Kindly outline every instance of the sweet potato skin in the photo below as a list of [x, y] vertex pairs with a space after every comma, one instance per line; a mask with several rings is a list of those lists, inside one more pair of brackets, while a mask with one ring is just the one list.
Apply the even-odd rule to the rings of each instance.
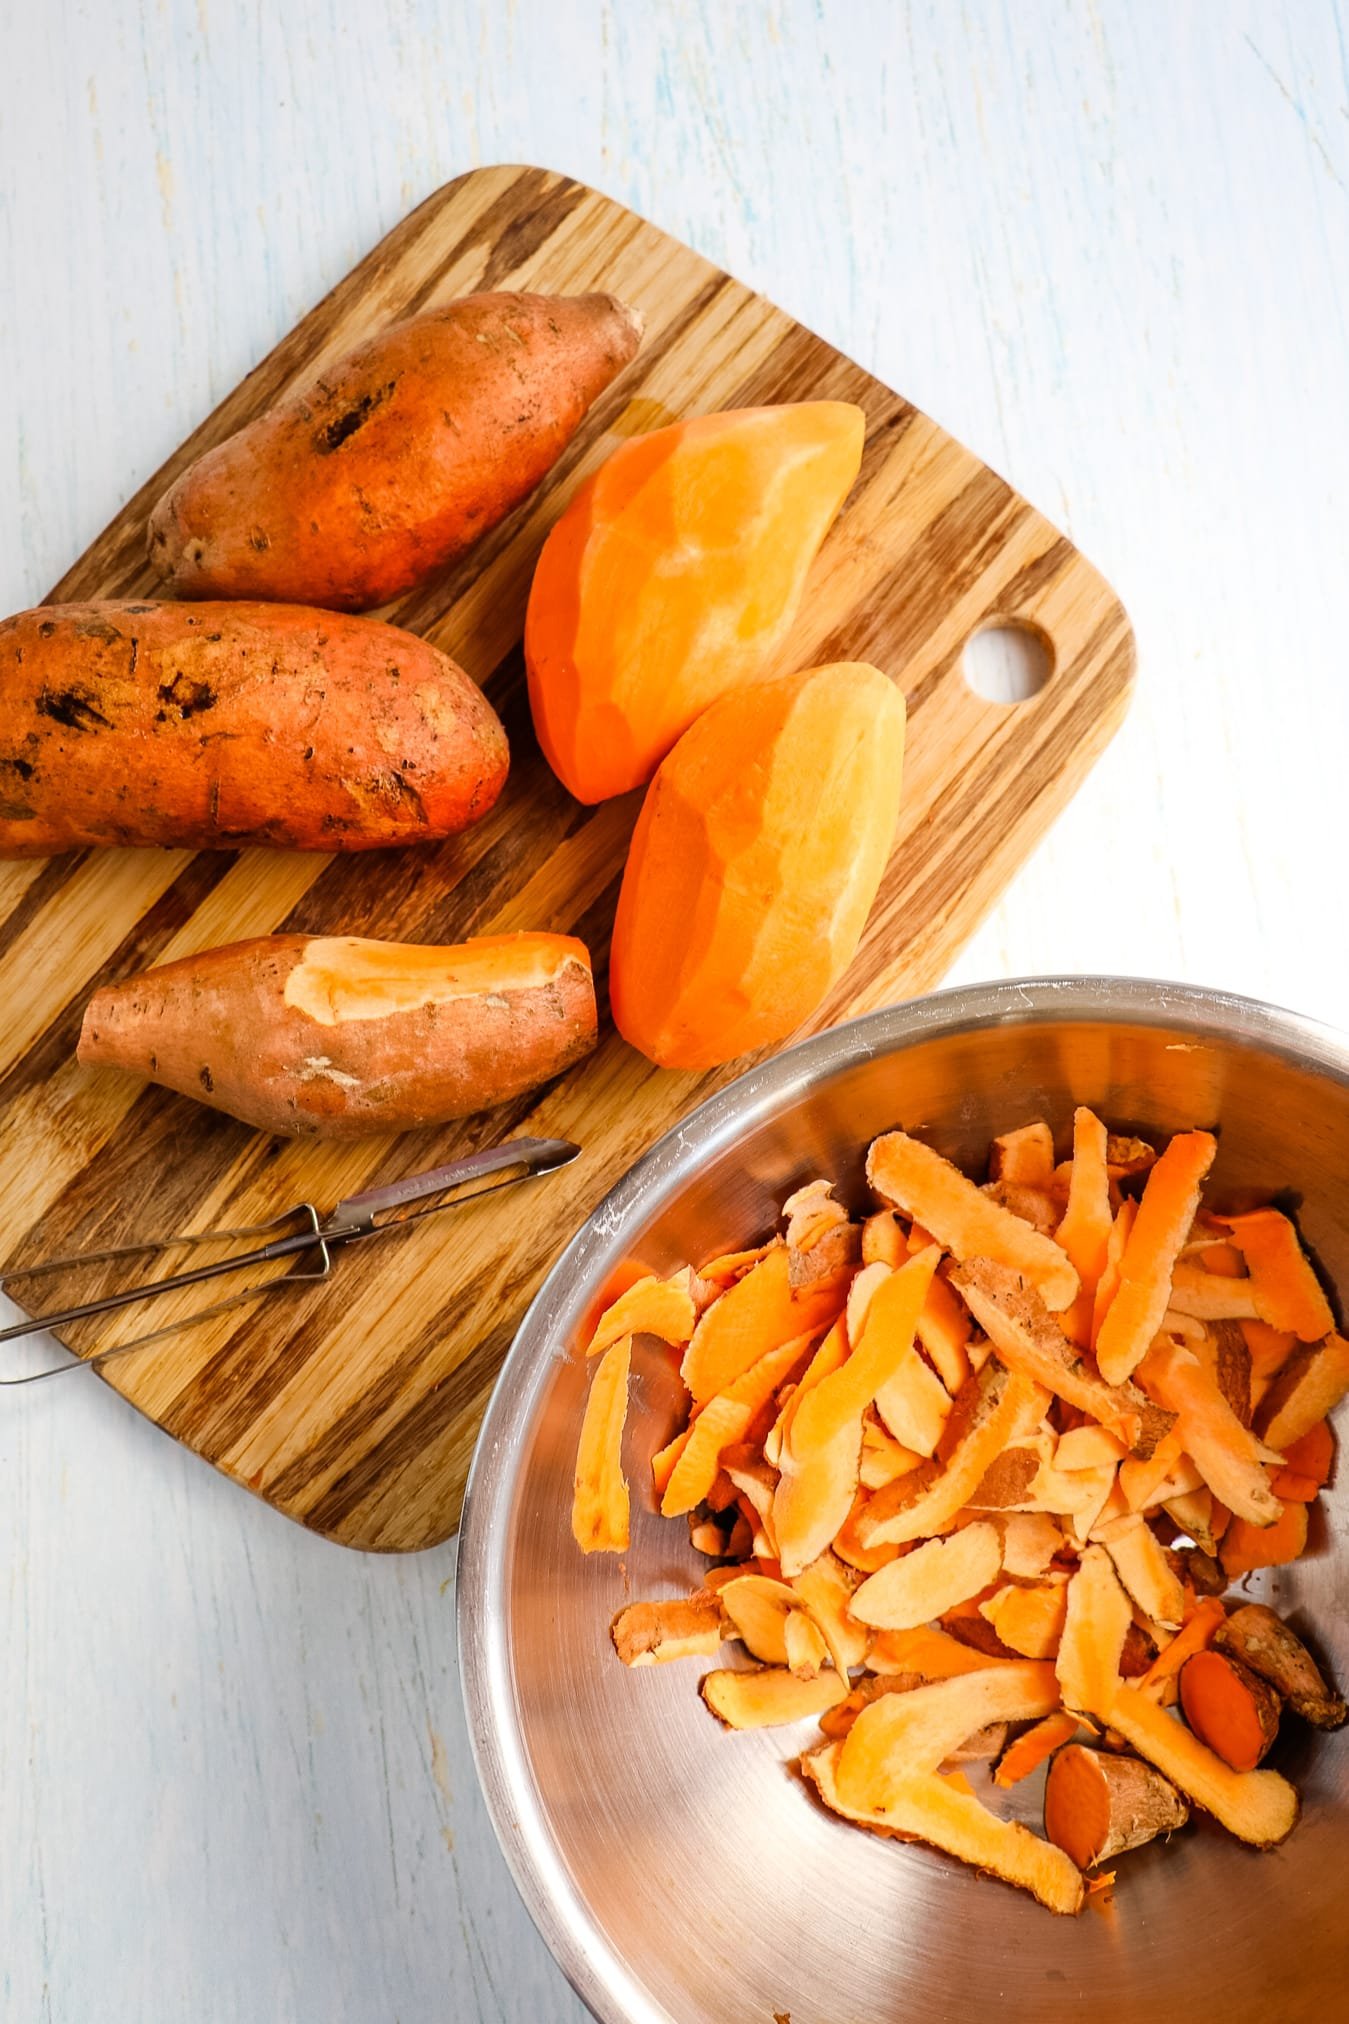
[[323, 370], [315, 380], [197, 459], [158, 502], [149, 523], [149, 559], [181, 596], [276, 599], [358, 611], [395, 597], [467, 549], [533, 491], [560, 455], [596, 398], [634, 355], [640, 342], [641, 320], [611, 295], [555, 296], [477, 294], [390, 327]]
[[589, 954], [578, 940], [550, 934], [508, 935], [442, 948], [412, 948], [363, 940], [283, 934], [213, 949], [97, 990], [86, 1011], [77, 1054], [82, 1064], [126, 1068], [266, 1131], [296, 1136], [355, 1137], [414, 1129], [493, 1107], [556, 1075], [595, 1046], [596, 1016]]
[[107, 602], [37, 608], [0, 623], [0, 857], [44, 856], [84, 846], [148, 845], [230, 849], [259, 844], [307, 850], [345, 851], [443, 839], [486, 815], [504, 786], [509, 758], [504, 732], [488, 701], [457, 665], [423, 640], [391, 626], [296, 606], [244, 603]]
[[898, 814], [905, 722], [904, 697], [876, 668], [844, 662], [757, 684], [724, 695], [684, 734], [651, 783], [633, 838], [616, 912], [610, 978], [613, 1018], [624, 1037], [662, 1067], [702, 1068], [783, 1039], [813, 1011], [852, 960], [891, 847]]

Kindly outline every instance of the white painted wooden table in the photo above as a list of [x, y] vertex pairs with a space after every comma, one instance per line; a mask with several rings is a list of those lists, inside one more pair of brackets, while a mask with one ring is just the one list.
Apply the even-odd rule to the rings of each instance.
[[[32, 603], [199, 417], [396, 218], [442, 180], [477, 162], [527, 160], [566, 168], [624, 199], [759, 287], [937, 415], [1071, 532], [1123, 592], [1139, 631], [1143, 683], [1127, 730], [959, 965], [960, 977], [1103, 968], [1216, 982], [1344, 1021], [1349, 971], [1342, 915], [1349, 693], [1344, 671], [1349, 544], [1349, 15], [1328, 0], [909, 0], [480, 0], [83, 0], [0, 9], [6, 103], [0, 122], [0, 356], [9, 393], [0, 429], [0, 604]], [[0, 2013], [67, 2024], [575, 2022], [582, 2016], [519, 1909], [476, 1793], [455, 1678], [452, 1548], [397, 1562], [358, 1557], [311, 1539], [179, 1451], [91, 1380], [8, 1394], [0, 1418], [0, 1934]]]

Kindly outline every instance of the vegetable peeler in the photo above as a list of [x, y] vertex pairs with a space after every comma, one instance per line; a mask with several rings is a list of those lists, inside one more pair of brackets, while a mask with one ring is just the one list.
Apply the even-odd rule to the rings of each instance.
[[[71, 1370], [89, 1368], [134, 1351], [268, 1293], [330, 1276], [334, 1252], [343, 1246], [400, 1229], [472, 1197], [565, 1167], [580, 1153], [580, 1147], [567, 1140], [520, 1138], [404, 1179], [378, 1186], [340, 1201], [325, 1219], [311, 1203], [299, 1202], [266, 1223], [171, 1236], [72, 1255], [0, 1273], [0, 1288], [8, 1288], [10, 1280], [35, 1278], [96, 1263], [168, 1252], [179, 1248], [246, 1240], [298, 1225], [260, 1245], [147, 1284], [137, 1285], [0, 1330], [0, 1344], [73, 1324], [143, 1300], [282, 1259], [313, 1257], [313, 1269], [286, 1272], [248, 1287], [211, 1306], [93, 1355], [0, 1381], [5, 1386], [27, 1384]], [[451, 1200], [438, 1200], [452, 1189]]]

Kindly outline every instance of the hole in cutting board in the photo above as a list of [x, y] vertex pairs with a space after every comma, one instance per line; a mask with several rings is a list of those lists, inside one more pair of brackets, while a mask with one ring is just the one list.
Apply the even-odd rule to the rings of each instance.
[[963, 652], [963, 672], [968, 685], [984, 700], [1004, 704], [1015, 704], [1031, 699], [1043, 689], [1052, 671], [1052, 659], [1046, 641], [1036, 632], [1022, 625], [999, 622], [983, 627], [969, 638]]

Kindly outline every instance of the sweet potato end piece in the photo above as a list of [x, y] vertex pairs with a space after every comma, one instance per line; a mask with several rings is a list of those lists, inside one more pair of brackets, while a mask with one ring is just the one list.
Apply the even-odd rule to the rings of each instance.
[[1044, 1814], [1046, 1836], [1084, 1870], [1185, 1825], [1190, 1809], [1183, 1797], [1161, 1773], [1139, 1759], [1071, 1745], [1056, 1752], [1045, 1785]]
[[1275, 1689], [1229, 1653], [1211, 1647], [1193, 1655], [1182, 1668], [1179, 1678], [1180, 1703], [1186, 1719], [1194, 1734], [1235, 1771], [1252, 1771], [1260, 1764], [1277, 1736], [1282, 1703]]
[[1342, 1726], [1349, 1711], [1343, 1698], [1328, 1685], [1312, 1655], [1301, 1640], [1273, 1610], [1262, 1604], [1246, 1604], [1232, 1613], [1217, 1629], [1213, 1641], [1219, 1649], [1232, 1653], [1251, 1670], [1270, 1683], [1298, 1716], [1318, 1727], [1333, 1729]]

